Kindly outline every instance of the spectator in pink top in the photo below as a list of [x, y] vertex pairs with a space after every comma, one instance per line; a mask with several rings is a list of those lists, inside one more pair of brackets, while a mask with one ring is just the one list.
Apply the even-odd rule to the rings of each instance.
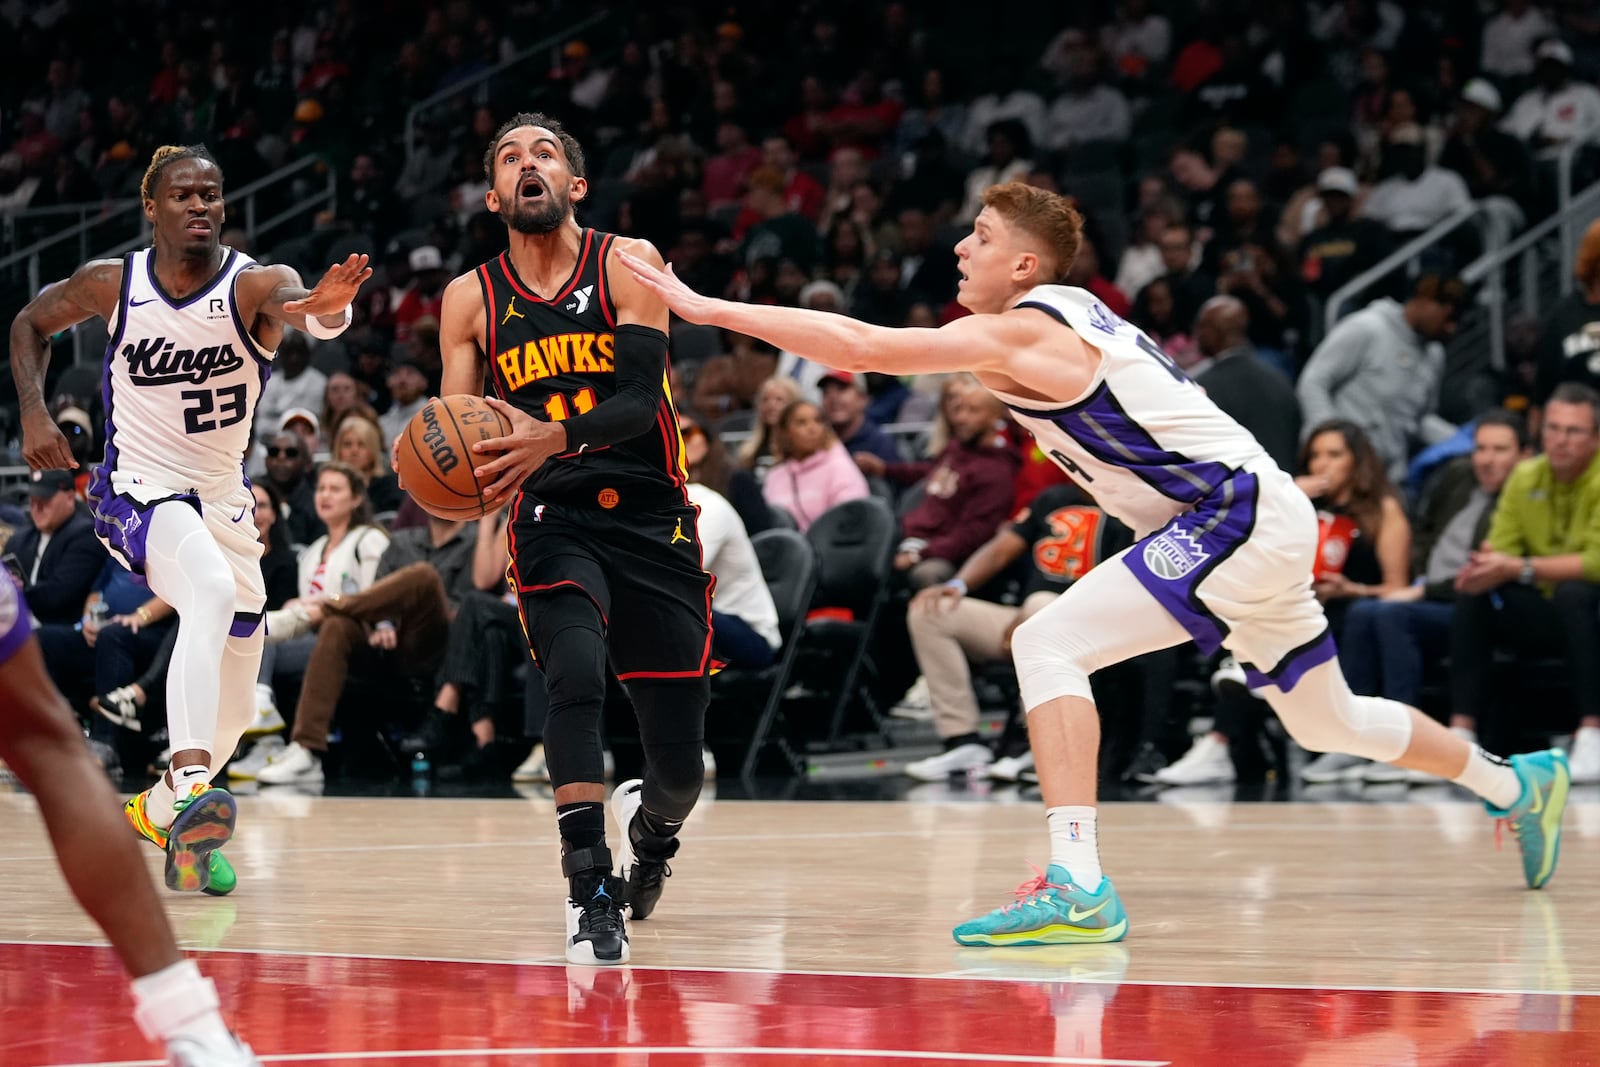
[[803, 532], [826, 511], [843, 502], [867, 497], [870, 491], [863, 475], [813, 403], [798, 399], [785, 408], [778, 422], [778, 447], [781, 461], [768, 472], [763, 488], [768, 503], [785, 509], [792, 515]]

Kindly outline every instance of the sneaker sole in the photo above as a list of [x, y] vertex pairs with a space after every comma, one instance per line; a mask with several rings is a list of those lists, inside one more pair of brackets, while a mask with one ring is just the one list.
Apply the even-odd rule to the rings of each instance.
[[622, 945], [620, 955], [615, 959], [599, 958], [594, 951], [592, 942], [585, 941], [568, 944], [565, 953], [565, 958], [568, 963], [584, 966], [601, 967], [619, 966], [627, 964], [630, 958], [629, 946], [625, 940]]
[[952, 934], [958, 944], [971, 947], [1015, 947], [1104, 943], [1120, 941], [1127, 937], [1128, 923], [1125, 919], [1114, 926], [1091, 930], [1060, 924], [1048, 926], [1038, 930], [1006, 934]]
[[209, 854], [224, 846], [232, 837], [237, 815], [237, 806], [232, 796], [219, 790], [212, 790], [180, 813], [169, 831], [165, 877], [167, 888], [179, 892], [200, 892], [210, 887]]

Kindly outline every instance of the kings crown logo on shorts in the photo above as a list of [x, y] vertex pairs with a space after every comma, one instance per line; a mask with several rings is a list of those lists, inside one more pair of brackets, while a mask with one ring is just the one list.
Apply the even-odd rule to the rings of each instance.
[[1190, 573], [1210, 558], [1210, 554], [1191, 533], [1180, 529], [1173, 529], [1158, 533], [1147, 542], [1143, 551], [1143, 560], [1148, 569], [1156, 576], [1168, 580], [1177, 580]]
[[134, 385], [149, 386], [179, 383], [202, 384], [211, 378], [232, 372], [243, 366], [244, 361], [231, 344], [193, 349], [176, 349], [175, 342], [160, 336], [126, 344], [121, 354], [128, 362], [128, 375]]

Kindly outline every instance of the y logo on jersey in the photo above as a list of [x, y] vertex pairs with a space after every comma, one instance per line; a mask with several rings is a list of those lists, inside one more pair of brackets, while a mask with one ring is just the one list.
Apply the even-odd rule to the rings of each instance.
[[130, 380], [136, 385], [147, 386], [181, 383], [202, 384], [211, 378], [235, 371], [244, 365], [244, 360], [234, 350], [231, 344], [196, 349], [175, 349], [175, 343], [162, 336], [125, 344], [121, 354], [127, 360]]
[[581, 315], [585, 313], [592, 298], [594, 286], [591, 284], [575, 291], [572, 295], [574, 299], [566, 305], [565, 310]]
[[1183, 578], [1211, 558], [1210, 554], [1193, 534], [1180, 528], [1175, 527], [1158, 533], [1147, 541], [1142, 556], [1144, 563], [1153, 574], [1165, 580], [1173, 581]]

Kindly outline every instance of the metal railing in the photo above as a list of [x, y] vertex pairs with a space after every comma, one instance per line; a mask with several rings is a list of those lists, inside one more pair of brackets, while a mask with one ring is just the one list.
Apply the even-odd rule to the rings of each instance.
[[608, 11], [599, 11], [519, 51], [509, 58], [486, 69], [443, 88], [413, 105], [406, 115], [404, 130], [404, 143], [407, 160], [415, 155], [417, 128], [425, 115], [457, 102], [472, 94], [476, 94], [480, 102], [488, 90], [488, 83], [497, 76], [539, 54], [564, 43], [574, 36], [607, 20], [612, 14]]
[[1423, 256], [1433, 251], [1462, 227], [1470, 223], [1478, 227], [1486, 250], [1492, 251], [1504, 245], [1509, 236], [1509, 227], [1504, 217], [1487, 201], [1478, 201], [1459, 210], [1405, 243], [1384, 259], [1337, 289], [1328, 297], [1323, 309], [1324, 335], [1342, 318], [1347, 304], [1403, 269], [1413, 274], [1417, 273]]

